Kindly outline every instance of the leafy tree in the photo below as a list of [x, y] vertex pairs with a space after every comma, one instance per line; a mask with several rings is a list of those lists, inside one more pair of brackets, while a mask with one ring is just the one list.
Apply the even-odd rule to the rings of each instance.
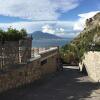
[[20, 31], [12, 28], [10, 26], [10, 29], [9, 27], [7, 31], [5, 31], [1, 29], [0, 30], [0, 41], [4, 41], [2, 42], [7, 41], [19, 41], [21, 39], [25, 38], [27, 35], [27, 33], [25, 29], [21, 29]]

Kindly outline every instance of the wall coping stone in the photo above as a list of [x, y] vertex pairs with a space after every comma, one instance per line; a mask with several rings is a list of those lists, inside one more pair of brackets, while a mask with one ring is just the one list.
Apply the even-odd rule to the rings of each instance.
[[41, 55], [36, 55], [38, 56], [33, 57], [28, 60], [28, 62], [32, 62], [33, 61], [41, 58]]
[[46, 53], [50, 52], [51, 51], [57, 50], [59, 48], [55, 47], [52, 47], [54, 48], [50, 48], [50, 49], [39, 52], [40, 55]]

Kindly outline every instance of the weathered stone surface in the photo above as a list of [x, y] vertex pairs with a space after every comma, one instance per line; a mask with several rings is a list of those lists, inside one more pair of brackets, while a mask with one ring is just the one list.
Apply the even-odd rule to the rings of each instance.
[[95, 52], [91, 51], [89, 52], [84, 55], [85, 60], [84, 58], [83, 61], [80, 65], [79, 63], [80, 69], [82, 72], [82, 68], [85, 66], [89, 76], [95, 81], [98, 82], [100, 82], [100, 52]]
[[[30, 83], [36, 80], [38, 80], [43, 76], [50, 73], [55, 72], [57, 68], [56, 69], [57, 65], [57, 60], [56, 60], [58, 56], [58, 49], [54, 50], [52, 50], [48, 52], [45, 52], [39, 55], [41, 56], [36, 59], [31, 60], [31, 61], [26, 64], [22, 64], [20, 65], [14, 66], [9, 69], [4, 73], [0, 73], [0, 92], [5, 91], [12, 88], [18, 87], [18, 86]], [[40, 63], [44, 61], [44, 60], [48, 61], [43, 64]]]

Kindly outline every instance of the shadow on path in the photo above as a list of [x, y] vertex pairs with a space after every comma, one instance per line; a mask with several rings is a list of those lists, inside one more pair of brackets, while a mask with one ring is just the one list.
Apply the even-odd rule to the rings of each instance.
[[100, 84], [92, 82], [88, 77], [89, 76], [83, 76], [83, 75], [79, 73], [77, 69], [67, 68], [62, 72], [58, 72], [54, 75], [50, 76], [49, 77], [44, 79], [41, 81], [24, 86], [13, 90], [11, 90], [5, 93], [2, 93], [0, 96], [0, 100], [84, 100], [88, 98], [88, 100], [91, 100], [92, 97], [90, 96], [93, 91], [99, 89], [99, 86]]

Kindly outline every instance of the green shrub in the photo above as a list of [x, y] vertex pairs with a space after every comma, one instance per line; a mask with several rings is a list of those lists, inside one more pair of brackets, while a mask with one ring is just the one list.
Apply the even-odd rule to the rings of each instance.
[[[76, 63], [82, 60], [84, 53], [89, 51], [92, 50], [100, 51], [100, 40], [99, 42], [95, 42], [94, 39], [94, 37], [95, 35], [100, 36], [100, 26], [96, 26], [96, 27], [90, 30], [86, 30], [86, 29], [82, 32], [81, 32], [79, 36], [74, 39], [71, 43], [62, 47], [60, 51], [61, 53], [62, 58], [64, 62], [72, 64], [70, 63], [75, 62], [76, 62]], [[95, 47], [92, 47], [92, 44], [95, 44]]]
[[20, 31], [17, 30], [12, 28], [8, 28], [8, 29], [9, 30], [5, 31], [1, 29], [0, 30], [0, 41], [17, 41], [26, 37], [27, 35], [27, 33], [25, 29], [21, 29]]

